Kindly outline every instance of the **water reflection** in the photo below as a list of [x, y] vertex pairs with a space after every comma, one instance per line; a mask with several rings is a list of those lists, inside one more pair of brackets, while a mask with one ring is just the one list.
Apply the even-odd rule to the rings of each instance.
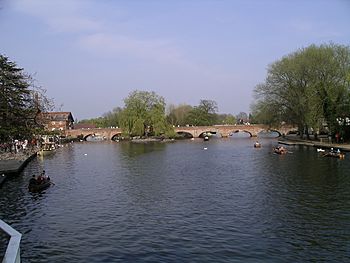
[[[53, 157], [33, 160], [21, 175], [8, 181], [0, 193], [0, 217], [23, 233], [22, 256], [24, 262], [180, 262], [226, 262], [234, 260], [241, 262], [320, 262], [324, 261], [345, 262], [349, 257], [348, 238], [350, 234], [350, 194], [349, 161], [322, 157], [313, 148], [288, 146], [289, 154], [281, 156], [272, 153], [272, 148], [278, 143], [272, 139], [259, 139], [263, 147], [258, 149], [253, 147], [255, 139], [243, 138], [239, 139], [228, 139], [183, 141], [169, 144], [159, 143], [137, 144], [125, 142], [77, 143], [58, 150]], [[37, 195], [28, 194], [27, 185], [30, 176], [44, 168], [56, 185]]]
[[235, 131], [231, 133], [230, 138], [251, 138], [251, 134], [249, 132], [241, 131]]
[[120, 143], [120, 147], [123, 153], [130, 157], [134, 157], [140, 155], [153, 152], [156, 151], [160, 151], [164, 150], [167, 145], [166, 143], [156, 142], [139, 143], [135, 143], [123, 142], [124, 143]]
[[275, 131], [261, 131], [263, 132], [259, 132], [257, 135], [258, 138], [276, 138], [282, 135], [279, 132]]

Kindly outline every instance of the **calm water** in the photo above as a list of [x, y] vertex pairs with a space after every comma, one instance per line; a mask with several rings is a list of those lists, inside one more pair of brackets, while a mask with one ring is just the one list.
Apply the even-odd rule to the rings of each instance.
[[[0, 217], [22, 233], [21, 253], [23, 262], [350, 262], [350, 165], [349, 156], [344, 160], [321, 157], [314, 148], [300, 147], [289, 147], [290, 153], [284, 156], [272, 154], [271, 150], [276, 140], [263, 140], [263, 149], [253, 149], [254, 140], [237, 138], [233, 139], [213, 139], [208, 142], [198, 141], [184, 141], [167, 144], [138, 144], [105, 142], [99, 143], [79, 143], [62, 148], [53, 155], [32, 161], [21, 175], [7, 182], [0, 192]], [[41, 194], [30, 194], [27, 190], [27, 183], [33, 173], [37, 173], [44, 168], [56, 184]]]

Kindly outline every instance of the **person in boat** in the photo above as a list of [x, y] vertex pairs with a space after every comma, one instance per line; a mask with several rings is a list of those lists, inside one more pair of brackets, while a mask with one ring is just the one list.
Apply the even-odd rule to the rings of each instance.
[[261, 145], [257, 140], [254, 145], [255, 148], [261, 147]]
[[281, 154], [287, 153], [287, 149], [282, 146], [277, 146], [274, 150], [276, 153]]
[[40, 184], [44, 183], [45, 179], [43, 175], [43, 173], [41, 173], [37, 178], [37, 183]]
[[45, 180], [50, 180], [50, 177], [46, 175], [46, 171], [44, 169], [41, 174], [41, 175], [44, 179]]
[[281, 152], [283, 153], [287, 153], [287, 149], [285, 147], [281, 146], [280, 149]]
[[38, 182], [35, 175], [32, 175], [32, 177], [29, 181], [29, 185], [32, 186], [33, 185], [37, 185], [38, 183]]

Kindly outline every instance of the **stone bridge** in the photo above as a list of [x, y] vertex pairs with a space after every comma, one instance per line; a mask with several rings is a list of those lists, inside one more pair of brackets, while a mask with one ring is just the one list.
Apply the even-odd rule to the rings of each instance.
[[73, 129], [65, 130], [65, 133], [66, 137], [79, 138], [79, 137], [85, 140], [86, 140], [87, 137], [92, 136], [101, 136], [107, 139], [111, 140], [115, 137], [121, 136], [122, 132], [122, 129], [118, 128], [85, 128], [83, 129]]
[[265, 125], [216, 125], [214, 126], [206, 126], [176, 127], [175, 130], [178, 133], [187, 133], [194, 137], [203, 137], [203, 134], [206, 133], [218, 134], [222, 137], [226, 137], [230, 136], [235, 133], [240, 132], [244, 132], [248, 133], [251, 137], [255, 137], [261, 132], [265, 132], [272, 131], [277, 132], [280, 136], [296, 129], [290, 126], [286, 126], [275, 129], [269, 127]]
[[[244, 132], [248, 133], [252, 137], [257, 136], [259, 132], [268, 131], [274, 131], [281, 135], [286, 134], [290, 131], [295, 131], [296, 128], [289, 126], [284, 126], [277, 129], [272, 129], [265, 125], [216, 125], [214, 126], [201, 126], [179, 127], [174, 128], [177, 133], [181, 134], [187, 134], [191, 137], [197, 138], [199, 137], [203, 137], [203, 134], [209, 132], [213, 134], [217, 134], [223, 137], [227, 137], [237, 132]], [[65, 133], [66, 136], [76, 138], [80, 137], [85, 140], [90, 136], [101, 136], [107, 139], [112, 139], [115, 137], [121, 136], [123, 130], [119, 128], [91, 128], [89, 129], [76, 129], [66, 130]]]

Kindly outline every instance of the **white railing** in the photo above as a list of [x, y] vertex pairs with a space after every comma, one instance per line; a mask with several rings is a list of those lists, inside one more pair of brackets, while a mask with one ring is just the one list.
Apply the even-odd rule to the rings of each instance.
[[10, 236], [10, 238], [2, 263], [20, 263], [20, 248], [21, 234], [10, 226], [4, 222], [5, 221], [0, 220], [0, 229], [5, 232]]

